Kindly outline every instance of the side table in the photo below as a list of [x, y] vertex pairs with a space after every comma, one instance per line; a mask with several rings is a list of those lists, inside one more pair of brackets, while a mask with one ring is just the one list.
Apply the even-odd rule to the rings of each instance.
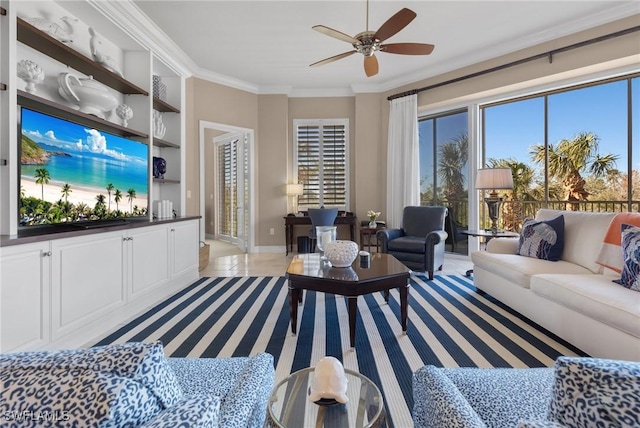
[[[490, 230], [461, 230], [460, 233], [469, 236], [484, 238], [486, 249], [486, 245], [491, 239], [501, 237], [518, 237], [521, 235], [517, 232], [505, 231], [499, 231], [495, 232]], [[465, 276], [469, 277], [473, 273], [473, 269], [470, 269], [465, 272]]]
[[365, 251], [365, 246], [367, 247], [367, 251], [371, 252], [372, 245], [371, 240], [374, 239], [375, 241], [376, 252], [380, 252], [380, 245], [378, 240], [376, 236], [377, 231], [385, 229], [382, 227], [373, 228], [364, 226], [360, 228], [360, 249]]
[[379, 389], [370, 379], [359, 373], [346, 369], [345, 372], [348, 382], [347, 390], [348, 402], [344, 404], [319, 405], [308, 400], [309, 390], [316, 369], [312, 367], [300, 370], [290, 375], [276, 385], [270, 397], [268, 407], [268, 422], [271, 427], [353, 427], [357, 428], [368, 427], [382, 427], [386, 422], [386, 414], [383, 397]]

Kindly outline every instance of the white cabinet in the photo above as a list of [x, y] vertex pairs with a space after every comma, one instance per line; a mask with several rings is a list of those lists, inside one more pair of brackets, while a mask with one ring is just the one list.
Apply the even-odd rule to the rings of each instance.
[[0, 247], [0, 352], [81, 346], [102, 335], [187, 285], [198, 279], [198, 236], [199, 224], [197, 218], [114, 231], [95, 233], [28, 244]]
[[91, 238], [81, 237], [56, 240], [51, 241], [52, 263], [51, 311], [52, 315], [52, 339], [55, 340], [82, 328], [91, 321], [107, 314], [116, 308], [124, 305], [126, 301], [125, 276], [125, 269], [122, 232], [109, 232], [91, 235]]
[[10, 247], [0, 248], [0, 352], [8, 352], [19, 349], [30, 349], [44, 347], [50, 340], [50, 258], [49, 242], [44, 242]]
[[168, 228], [165, 224], [141, 229], [133, 230], [124, 238], [128, 255], [128, 267], [129, 273], [128, 277], [129, 285], [128, 289], [130, 298], [135, 298], [165, 284], [170, 278], [170, 268], [169, 257], [170, 253]]
[[171, 256], [170, 260], [171, 264], [171, 274], [172, 278], [178, 277], [185, 274], [194, 269], [197, 271], [198, 267], [199, 251], [199, 226], [198, 222], [193, 221], [185, 222], [173, 223], [170, 229], [172, 246], [170, 246]]

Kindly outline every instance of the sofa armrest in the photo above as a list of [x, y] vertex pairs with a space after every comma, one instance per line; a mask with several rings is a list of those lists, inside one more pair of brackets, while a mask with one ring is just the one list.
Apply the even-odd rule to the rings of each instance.
[[395, 239], [404, 235], [404, 229], [384, 229], [376, 232], [376, 237], [381, 243], [381, 253], [388, 253], [388, 241]]
[[498, 238], [493, 238], [487, 243], [486, 250], [491, 253], [508, 254], [517, 254], [519, 245], [519, 238], [511, 238], [502, 237]]
[[413, 376], [413, 394], [414, 398], [413, 419], [415, 428], [445, 428], [449, 427], [470, 428], [486, 428], [486, 425], [450, 379], [439, 369], [431, 365], [427, 365], [417, 370]]

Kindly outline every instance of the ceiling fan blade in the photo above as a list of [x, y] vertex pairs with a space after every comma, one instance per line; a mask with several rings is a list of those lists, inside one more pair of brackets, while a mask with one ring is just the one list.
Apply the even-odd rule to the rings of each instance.
[[379, 51], [396, 54], [413, 55], [428, 55], [433, 51], [435, 46], [431, 44], [413, 43], [397, 43], [393, 44], [382, 44]]
[[390, 18], [379, 28], [374, 37], [375, 38], [382, 42], [399, 32], [405, 27], [417, 16], [415, 12], [407, 8], [404, 8]]
[[341, 54], [330, 57], [314, 63], [309, 65], [311, 66], [310, 67], [318, 66], [333, 62], [340, 59], [344, 58], [353, 54], [357, 52], [355, 51], [348, 51], [350, 52], [345, 52]]
[[377, 74], [379, 69], [378, 64], [377, 58], [372, 54], [371, 56], [367, 57], [365, 57], [364, 61], [364, 65], [365, 73], [367, 77], [371, 77]]
[[316, 25], [311, 28], [321, 33], [340, 40], [353, 44], [358, 44], [359, 42], [358, 40], [346, 34], [331, 28], [327, 27], [323, 25]]

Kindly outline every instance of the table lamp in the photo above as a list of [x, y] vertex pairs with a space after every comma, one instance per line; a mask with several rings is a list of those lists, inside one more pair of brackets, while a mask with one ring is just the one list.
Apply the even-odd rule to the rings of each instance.
[[496, 190], [505, 189], [513, 189], [513, 178], [511, 168], [484, 168], [477, 171], [475, 186], [476, 190], [490, 190], [489, 196], [484, 198], [488, 208], [489, 217], [492, 221], [491, 230], [494, 234], [498, 232], [498, 223], [500, 208], [504, 198], [499, 197]]
[[287, 196], [292, 196], [293, 198], [293, 212], [294, 214], [298, 212], [298, 203], [297, 205], [298, 200], [297, 197], [303, 194], [303, 184], [287, 184], [286, 187], [286, 192]]

